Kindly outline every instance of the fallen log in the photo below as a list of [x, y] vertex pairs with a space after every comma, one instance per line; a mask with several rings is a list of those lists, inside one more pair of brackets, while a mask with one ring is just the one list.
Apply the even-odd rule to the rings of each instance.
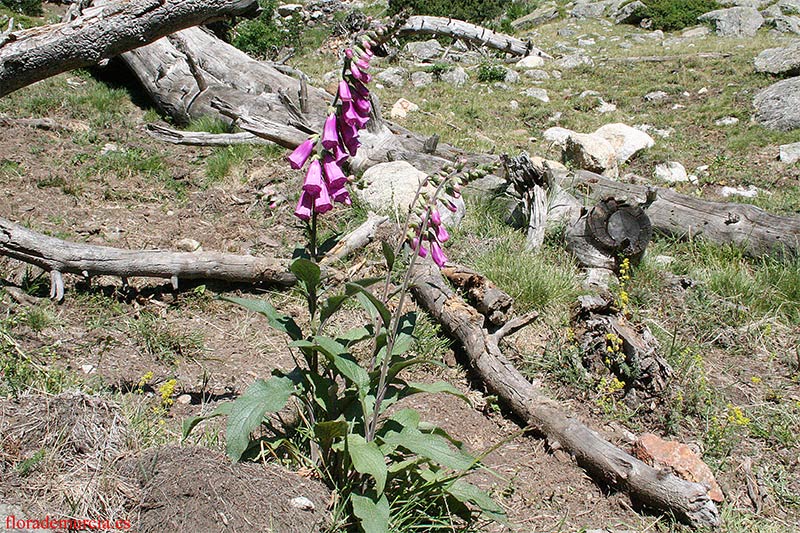
[[447, 36], [457, 39], [461, 39], [475, 44], [479, 46], [485, 46], [517, 56], [537, 55], [546, 58], [552, 58], [548, 54], [537, 48], [533, 47], [530, 41], [523, 41], [514, 37], [463, 21], [444, 17], [422, 16], [411, 16], [397, 33], [401, 36], [419, 34], [427, 34]]
[[240, 283], [262, 283], [289, 286], [295, 282], [295, 276], [288, 271], [288, 265], [284, 262], [268, 258], [210, 252], [175, 252], [160, 250], [127, 250], [104, 246], [74, 243], [47, 236], [0, 218], [0, 254], [40, 267], [51, 274], [51, 297], [60, 300], [64, 297], [63, 273], [77, 274], [88, 278], [95, 275], [107, 275], [125, 278], [134, 277], [153, 277], [170, 279], [177, 290], [178, 279], [204, 279]]
[[272, 145], [273, 143], [248, 132], [228, 133], [217, 134], [206, 132], [183, 131], [170, 128], [156, 124], [147, 124], [145, 130], [149, 136], [160, 141], [178, 145], [201, 146], [226, 146], [243, 144]]
[[154, 41], [179, 30], [229, 17], [254, 15], [258, 8], [257, 0], [130, 0], [105, 4], [92, 8], [88, 8], [75, 20], [5, 34], [0, 49], [0, 97], [35, 82], [72, 69], [94, 65], [102, 60]]
[[[769, 254], [797, 256], [800, 252], [800, 218], [774, 215], [752, 205], [702, 200], [695, 197], [681, 194], [667, 188], [655, 187], [656, 199], [648, 206], [647, 213], [654, 231], [680, 238], [699, 238], [721, 245], [736, 245], [751, 256], [761, 256]], [[654, 188], [613, 181], [589, 171], [561, 172], [552, 170], [552, 179], [562, 187], [596, 201], [610, 197], [646, 203], [649, 192]]]
[[461, 343], [473, 369], [490, 390], [497, 394], [513, 413], [547, 438], [552, 447], [560, 447], [573, 455], [578, 463], [598, 480], [614, 488], [626, 491], [635, 502], [649, 508], [673, 514], [683, 521], [695, 527], [714, 527], [719, 525], [719, 513], [707, 490], [703, 485], [681, 479], [669, 472], [655, 469], [613, 445], [575, 418], [565, 414], [564, 407], [546, 396], [523, 376], [503, 355], [499, 347], [500, 338], [509, 332], [506, 327], [490, 335], [482, 327], [483, 317], [450, 289], [434, 264], [428, 260], [417, 262], [412, 290], [418, 302]]
[[389, 217], [370, 213], [366, 221], [353, 231], [342, 238], [325, 256], [321, 261], [321, 265], [327, 265], [342, 260], [352, 253], [365, 247], [372, 242], [379, 227], [388, 221]]
[[449, 263], [440, 270], [444, 276], [464, 293], [471, 304], [494, 326], [500, 326], [510, 320], [514, 301], [512, 297], [494, 285], [494, 283], [485, 276], [465, 266]]

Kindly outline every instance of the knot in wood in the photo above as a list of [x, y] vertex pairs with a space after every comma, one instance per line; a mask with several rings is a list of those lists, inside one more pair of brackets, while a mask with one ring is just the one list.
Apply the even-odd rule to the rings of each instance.
[[649, 218], [641, 207], [629, 204], [611, 197], [600, 201], [589, 213], [586, 220], [586, 226], [589, 234], [598, 247], [614, 254], [629, 257], [636, 256], [644, 252], [652, 237], [652, 226]]

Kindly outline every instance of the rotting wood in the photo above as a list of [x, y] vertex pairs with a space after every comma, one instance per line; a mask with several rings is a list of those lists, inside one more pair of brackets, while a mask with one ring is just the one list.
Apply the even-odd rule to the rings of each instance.
[[231, 16], [255, 15], [259, 6], [255, 0], [130, 0], [122, 2], [105, 3], [96, 7], [84, 9], [80, 16], [71, 21], [12, 32], [4, 36], [0, 51], [0, 97], [38, 81], [68, 70], [94, 65], [102, 60], [154, 41], [179, 30]]
[[211, 252], [176, 252], [160, 250], [127, 250], [110, 247], [70, 242], [41, 234], [4, 219], [0, 218], [0, 254], [40, 267], [51, 274], [51, 298], [63, 300], [64, 292], [63, 274], [70, 273], [84, 276], [105, 275], [127, 278], [134, 277], [154, 277], [174, 280], [181, 279], [204, 279], [238, 283], [262, 283], [289, 286], [295, 282], [295, 276], [289, 272], [287, 263], [269, 258]]
[[636, 503], [656, 510], [672, 513], [681, 520], [695, 527], [716, 527], [719, 523], [719, 514], [704, 485], [681, 479], [669, 472], [656, 470], [610, 443], [578, 420], [566, 414], [564, 407], [548, 397], [526, 379], [503, 355], [498, 345], [499, 339], [482, 329], [483, 317], [450, 289], [435, 265], [428, 260], [422, 260], [415, 268], [412, 290], [418, 302], [461, 343], [473, 369], [490, 390], [497, 394], [511, 411], [548, 439], [552, 447], [564, 449], [574, 456], [578, 464], [587, 470], [596, 480], [628, 493]]
[[379, 227], [390, 220], [388, 216], [378, 215], [371, 212], [366, 221], [353, 231], [342, 238], [325, 256], [321, 261], [321, 264], [327, 265], [343, 259], [354, 252], [365, 247], [372, 242]]
[[416, 34], [427, 34], [447, 36], [457, 39], [461, 39], [480, 46], [485, 46], [517, 56], [537, 55], [547, 59], [552, 57], [532, 45], [529, 41], [524, 41], [508, 35], [496, 32], [480, 26], [452, 18], [427, 16], [411, 16], [397, 33], [401, 36]]
[[[721, 245], [735, 245], [751, 256], [776, 255], [800, 255], [800, 218], [772, 214], [752, 205], [702, 200], [696, 197], [680, 194], [670, 189], [655, 187], [656, 198], [648, 208], [647, 213], [654, 231], [680, 238], [699, 238]], [[564, 172], [553, 172], [552, 180], [565, 189], [571, 190], [596, 201], [607, 197], [624, 198], [641, 202], [647, 199], [649, 187], [617, 182], [588, 171]]]
[[245, 144], [266, 145], [273, 145], [274, 143], [249, 132], [227, 133], [216, 134], [205, 132], [198, 132], [177, 130], [156, 124], [150, 123], [145, 126], [145, 130], [149, 136], [160, 141], [178, 145], [201, 146], [225, 146]]
[[510, 157], [505, 154], [501, 156], [506, 172], [506, 178], [512, 185], [522, 201], [523, 213], [527, 229], [526, 240], [526, 249], [533, 250], [540, 248], [543, 243], [547, 226], [548, 208], [548, 186], [545, 168], [541, 166], [534, 165], [527, 152], [522, 152], [518, 156]]
[[501, 326], [510, 320], [514, 301], [512, 297], [497, 287], [484, 275], [462, 265], [448, 263], [441, 271], [444, 276], [459, 289], [464, 292], [469, 302], [494, 326]]

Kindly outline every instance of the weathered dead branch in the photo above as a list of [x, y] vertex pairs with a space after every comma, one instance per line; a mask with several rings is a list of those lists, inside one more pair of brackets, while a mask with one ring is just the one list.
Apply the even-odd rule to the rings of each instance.
[[546, 436], [553, 447], [560, 447], [572, 454], [578, 463], [600, 481], [612, 487], [625, 491], [638, 503], [654, 509], [671, 513], [693, 526], [718, 526], [719, 512], [704, 486], [678, 478], [672, 473], [656, 470], [610, 443], [575, 418], [567, 415], [563, 407], [546, 396], [526, 379], [503, 355], [498, 345], [499, 339], [488, 334], [482, 327], [483, 317], [450, 289], [435, 266], [429, 261], [420, 261], [415, 271], [415, 280], [412, 289], [417, 299], [462, 345], [473, 369], [490, 390], [497, 394], [512, 412], [530, 425], [536, 431]]
[[112, 57], [182, 29], [232, 16], [255, 14], [258, 6], [256, 0], [132, 0], [105, 4], [84, 10], [79, 17], [71, 21], [13, 32], [4, 36], [0, 49], [0, 97], [35, 82], [72, 69], [94, 65], [103, 59]]
[[366, 221], [353, 231], [342, 238], [320, 262], [324, 265], [330, 264], [343, 259], [354, 252], [365, 247], [372, 242], [379, 227], [390, 219], [386, 216], [370, 213]]
[[217, 134], [205, 132], [182, 131], [151, 123], [146, 125], [145, 130], [151, 137], [160, 141], [178, 145], [201, 146], [226, 146], [243, 144], [272, 145], [273, 143], [248, 132], [228, 133]]
[[494, 283], [485, 276], [465, 266], [448, 263], [448, 265], [442, 268], [442, 274], [465, 294], [470, 303], [493, 325], [500, 326], [504, 324], [511, 318], [512, 308], [514, 302], [512, 297], [494, 285]]
[[180, 279], [205, 279], [239, 283], [263, 283], [287, 286], [295, 283], [295, 276], [288, 271], [287, 263], [268, 258], [208, 252], [193, 253], [158, 250], [127, 250], [110, 247], [68, 242], [41, 234], [0, 218], [0, 254], [37, 266], [51, 274], [51, 297], [59, 300], [63, 299], [64, 289], [62, 274], [69, 273], [89, 277], [95, 275], [107, 275], [125, 278], [134, 277], [154, 277], [171, 279], [175, 286]]
[[399, 35], [423, 34], [442, 35], [464, 40], [480, 46], [485, 46], [517, 56], [537, 55], [546, 58], [552, 58], [548, 54], [537, 48], [533, 47], [531, 43], [460, 20], [444, 17], [422, 16], [411, 16], [399, 30]]

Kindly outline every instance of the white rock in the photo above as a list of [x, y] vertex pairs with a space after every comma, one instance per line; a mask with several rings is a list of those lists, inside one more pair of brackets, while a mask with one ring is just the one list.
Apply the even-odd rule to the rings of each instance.
[[302, 496], [290, 498], [289, 503], [292, 508], [304, 511], [311, 511], [315, 510], [315, 506], [313, 502], [309, 499]]
[[463, 67], [458, 66], [442, 73], [440, 76], [441, 81], [449, 84], [455, 87], [461, 87], [469, 80], [469, 76]]
[[516, 62], [515, 67], [521, 69], [532, 69], [542, 67], [545, 63], [545, 59], [537, 55], [530, 55], [523, 58]]
[[509, 107], [513, 110], [518, 110], [519, 108], [519, 102], [518, 102], [515, 100], [511, 100], [509, 103]]
[[550, 79], [550, 75], [545, 70], [537, 69], [532, 69], [530, 70], [523, 71], [523, 75], [530, 79], [538, 81]]
[[572, 132], [567, 139], [564, 149], [563, 158], [570, 162], [576, 167], [598, 173], [615, 179], [618, 175], [616, 153], [612, 145], [606, 139], [597, 135], [576, 133]]
[[702, 87], [702, 88], [698, 90], [697, 94], [700, 95], [708, 93], [708, 91], [707, 87]]
[[414, 112], [419, 110], [419, 106], [416, 104], [404, 98], [399, 98], [392, 107], [390, 111], [390, 116], [395, 119], [400, 118], [405, 118], [409, 112]]
[[656, 165], [654, 174], [657, 179], [671, 183], [682, 182], [686, 182], [690, 181], [685, 168], [680, 162], [667, 162], [665, 163], [661, 163]]
[[176, 403], [183, 405], [190, 405], [192, 400], [192, 399], [191, 395], [187, 394], [181, 394], [183, 395], [179, 395], [176, 399]]
[[556, 59], [555, 65], [559, 68], [565, 70], [574, 69], [582, 66], [593, 67], [594, 65], [592, 58], [587, 55], [579, 53], [576, 53], [564, 56], [557, 60]]
[[178, 250], [186, 252], [191, 252], [202, 251], [201, 244], [197, 241], [193, 239], [189, 238], [183, 238], [176, 242], [175, 246]]
[[83, 364], [85, 365], [81, 365], [81, 367], [82, 371], [86, 374], [92, 374], [96, 372], [96, 368], [94, 365], [90, 364]]
[[721, 195], [725, 197], [735, 196], [739, 196], [749, 198], [755, 198], [758, 194], [758, 189], [752, 185], [747, 188], [741, 187], [730, 187], [726, 186], [721, 189]]
[[662, 267], [666, 267], [670, 265], [675, 261], [674, 257], [666, 255], [658, 255], [653, 258], [653, 263], [658, 266]]
[[299, 4], [285, 4], [277, 6], [276, 10], [280, 16], [285, 17], [293, 15], [295, 13], [299, 13], [303, 10], [303, 6]]
[[551, 127], [543, 132], [544, 139], [554, 144], [562, 147], [566, 145], [566, 142], [570, 135], [574, 133], [573, 131], [565, 128], [559, 127]]
[[728, 126], [735, 125], [739, 123], [739, 119], [735, 117], [728, 116], [715, 120], [714, 124], [717, 126]]
[[[394, 161], [375, 165], [366, 170], [354, 191], [357, 197], [371, 209], [377, 212], [389, 213], [393, 215], [399, 220], [405, 220], [409, 207], [415, 196], [420, 183], [427, 178], [427, 174], [420, 171], [406, 161]], [[447, 197], [457, 208], [455, 212], [445, 209], [440, 209], [443, 221], [450, 226], [457, 226], [463, 217], [465, 210], [463, 198], [455, 198]], [[432, 193], [436, 190], [429, 185], [427, 190]]]
[[637, 153], [643, 150], [653, 147], [655, 143], [652, 137], [646, 133], [622, 123], [613, 123], [602, 126], [593, 133], [607, 140], [615, 150], [617, 163], [622, 164], [626, 162]]
[[547, 91], [544, 89], [532, 87], [524, 90], [522, 94], [540, 101], [544, 103], [549, 103], [550, 101]]
[[597, 112], [601, 114], [611, 113], [617, 110], [617, 106], [613, 103], [605, 102], [601, 97], [599, 100], [600, 105], [596, 109]]
[[796, 163], [794, 162], [800, 161], [800, 142], [784, 145], [780, 145], [779, 160], [787, 164]]
[[578, 39], [577, 44], [581, 47], [587, 47], [596, 44], [596, 41], [592, 38], [586, 38], [582, 39]]
[[109, 153], [115, 152], [119, 152], [121, 151], [119, 147], [116, 143], [106, 143], [103, 147], [100, 152], [100, 155], [105, 155]]
[[411, 74], [411, 82], [414, 87], [424, 87], [432, 84], [434, 80], [433, 74], [428, 72], [418, 71]]
[[644, 100], [650, 102], [658, 101], [667, 98], [667, 93], [663, 91], [655, 91], [648, 93], [644, 96]]

